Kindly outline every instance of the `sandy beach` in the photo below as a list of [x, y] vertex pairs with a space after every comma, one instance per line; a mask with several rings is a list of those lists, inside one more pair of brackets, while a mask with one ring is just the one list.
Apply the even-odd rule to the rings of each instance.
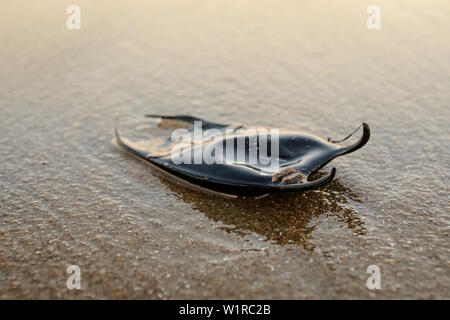
[[[450, 3], [446, 1], [282, 1], [97, 1], [77, 0], [81, 13], [81, 30], [69, 30], [66, 25], [68, 1], [42, 1], [4, 1], [0, 6], [0, 299], [434, 299], [450, 299], [449, 183], [450, 161]], [[307, 131], [323, 137], [343, 138], [363, 122], [369, 123], [373, 135], [365, 147], [324, 167], [324, 173], [336, 166], [336, 180], [321, 189], [302, 193], [273, 195], [262, 199], [224, 199], [189, 190], [156, 176], [147, 165], [124, 152], [113, 143], [116, 120], [127, 135], [151, 138], [153, 124], [143, 116], [147, 114], [189, 114], [217, 122], [234, 122]], [[367, 6], [377, 3], [381, 9], [381, 30], [366, 28]], [[81, 290], [68, 290], [66, 268], [76, 264], [81, 270]], [[370, 290], [366, 285], [368, 266], [375, 265], [381, 269], [381, 290]]]

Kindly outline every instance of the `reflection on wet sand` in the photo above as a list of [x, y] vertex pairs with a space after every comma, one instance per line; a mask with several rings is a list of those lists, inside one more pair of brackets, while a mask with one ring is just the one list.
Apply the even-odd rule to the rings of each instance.
[[187, 203], [192, 204], [193, 208], [203, 213], [209, 218], [215, 221], [219, 221], [227, 225], [224, 230], [242, 235], [251, 232], [257, 233], [278, 244], [298, 244], [309, 250], [313, 250], [315, 245], [311, 242], [312, 234], [316, 226], [310, 224], [311, 219], [324, 215], [332, 216], [341, 221], [356, 234], [365, 234], [363, 223], [356, 215], [354, 211], [345, 205], [349, 200], [358, 201], [358, 196], [337, 179], [321, 189], [302, 193], [293, 193], [275, 194], [259, 199], [251, 198], [225, 199], [187, 189], [182, 186], [167, 181], [161, 178], [161, 181], [181, 199]]

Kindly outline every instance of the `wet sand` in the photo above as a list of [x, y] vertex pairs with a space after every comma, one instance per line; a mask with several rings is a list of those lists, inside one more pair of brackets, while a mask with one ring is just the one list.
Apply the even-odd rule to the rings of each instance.
[[[366, 9], [373, 1], [288, 1], [281, 4], [269, 1], [207, 1], [171, 1], [160, 4], [142, 1], [77, 1], [81, 8], [82, 30], [70, 31], [66, 29], [66, 8], [72, 1], [51, 1], [39, 4], [29, 1], [26, 5], [10, 1], [0, 6], [0, 134], [0, 298], [98, 298], [191, 299], [205, 298], [312, 299], [450, 298], [449, 186], [450, 54], [450, 6], [447, 1], [390, 1], [381, 3], [382, 27], [377, 32], [366, 29]], [[336, 180], [320, 190], [291, 195], [276, 195], [260, 199], [223, 199], [188, 190], [156, 176], [145, 163], [130, 156], [112, 143], [116, 117], [124, 129], [143, 137], [151, 134], [143, 114], [190, 114], [217, 122], [244, 122], [255, 125], [304, 130], [324, 137], [343, 138], [363, 121], [370, 123], [373, 137], [363, 149], [334, 161], [323, 169], [337, 168]], [[66, 267], [77, 264], [81, 270], [81, 290], [66, 289]], [[381, 290], [369, 290], [366, 285], [368, 265], [378, 265], [381, 270]]]

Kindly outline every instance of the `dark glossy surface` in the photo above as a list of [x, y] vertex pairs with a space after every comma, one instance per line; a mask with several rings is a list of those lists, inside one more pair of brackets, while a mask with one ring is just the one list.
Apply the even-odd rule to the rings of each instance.
[[[343, 146], [320, 138], [311, 134], [298, 131], [278, 130], [277, 136], [278, 154], [276, 167], [261, 163], [260, 159], [255, 163], [249, 163], [250, 141], [260, 141], [260, 128], [241, 125], [229, 125], [210, 122], [191, 116], [152, 116], [148, 117], [159, 118], [163, 121], [179, 121], [181, 126], [188, 123], [190, 140], [195, 141], [193, 121], [202, 121], [202, 130], [216, 129], [216, 135], [209, 139], [182, 149], [180, 154], [182, 159], [187, 159], [181, 155], [187, 154], [188, 159], [192, 160], [188, 163], [174, 163], [172, 156], [172, 150], [180, 145], [179, 141], [172, 142], [170, 136], [164, 143], [155, 146], [150, 150], [140, 149], [122, 139], [116, 130], [117, 143], [124, 149], [159, 167], [159, 168], [188, 182], [218, 192], [235, 195], [259, 195], [282, 191], [300, 191], [309, 190], [323, 186], [334, 178], [336, 171], [334, 167], [329, 174], [313, 181], [285, 184], [278, 182], [272, 182], [272, 175], [283, 168], [291, 167], [299, 171], [307, 178], [338, 156], [350, 153], [364, 146], [370, 138], [370, 130], [366, 122], [362, 124], [362, 136], [357, 142], [349, 146]], [[195, 164], [194, 156], [198, 150], [202, 153], [209, 148], [214, 149], [218, 144], [224, 151], [221, 160], [211, 164]], [[245, 142], [243, 151], [246, 159], [238, 160], [238, 138]], [[232, 142], [234, 159], [226, 159], [226, 146], [229, 141]], [[268, 134], [267, 141], [267, 150], [270, 150], [276, 138]], [[231, 130], [233, 135], [225, 135], [226, 130]], [[261, 128], [268, 132], [272, 132], [270, 128]]]

